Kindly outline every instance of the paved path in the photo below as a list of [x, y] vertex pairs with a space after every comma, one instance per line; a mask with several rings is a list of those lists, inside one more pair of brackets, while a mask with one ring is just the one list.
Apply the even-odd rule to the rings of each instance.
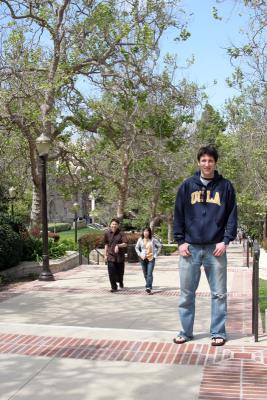
[[[154, 277], [154, 295], [149, 297], [144, 291], [144, 284], [140, 266], [136, 264], [127, 264], [125, 282], [126, 288], [114, 294], [109, 292], [106, 266], [84, 265], [69, 271], [56, 274], [56, 281], [47, 283], [34, 281], [0, 293], [0, 358], [1, 362], [0, 379], [0, 400], [48, 400], [52, 397], [57, 400], [133, 400], [145, 399], [216, 400], [220, 399], [257, 400], [267, 399], [267, 337], [261, 334], [259, 343], [254, 343], [251, 333], [251, 268], [243, 267], [242, 248], [233, 244], [229, 249], [228, 285], [229, 313], [227, 328], [229, 339], [225, 347], [211, 348], [209, 337], [210, 296], [206, 278], [202, 275], [197, 295], [197, 303], [194, 341], [180, 346], [173, 344], [172, 340], [179, 328], [177, 308], [179, 290], [177, 266], [178, 256], [161, 257], [157, 260]], [[266, 276], [267, 262], [266, 253], [261, 254], [261, 275]]]

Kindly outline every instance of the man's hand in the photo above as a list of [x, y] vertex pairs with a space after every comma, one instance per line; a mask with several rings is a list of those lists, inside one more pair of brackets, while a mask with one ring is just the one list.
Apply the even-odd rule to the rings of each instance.
[[179, 255], [182, 256], [187, 257], [191, 255], [191, 254], [188, 248], [189, 246], [189, 244], [187, 243], [183, 243], [183, 244], [179, 246]]
[[116, 254], [119, 252], [119, 247], [120, 246], [116, 245], [114, 250]]
[[227, 247], [224, 242], [221, 242], [216, 244], [216, 247], [213, 253], [214, 256], [219, 257], [217, 256], [222, 256], [226, 251]]

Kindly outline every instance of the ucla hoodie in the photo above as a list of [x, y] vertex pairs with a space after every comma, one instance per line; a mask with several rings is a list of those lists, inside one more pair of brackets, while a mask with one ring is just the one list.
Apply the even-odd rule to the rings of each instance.
[[183, 182], [178, 191], [176, 199], [174, 215], [174, 238], [179, 245], [184, 243], [195, 244], [215, 244], [221, 242], [226, 244], [235, 239], [237, 232], [237, 212], [235, 192], [231, 182], [225, 179], [215, 171], [214, 179], [209, 182], [207, 186], [203, 185], [200, 179], [200, 170], [194, 174], [194, 175]]

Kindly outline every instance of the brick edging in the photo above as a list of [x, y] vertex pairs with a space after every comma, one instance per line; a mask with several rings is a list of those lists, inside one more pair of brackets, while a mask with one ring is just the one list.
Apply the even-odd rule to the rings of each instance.
[[238, 346], [226, 345], [222, 347], [213, 347], [207, 344], [203, 344], [190, 342], [180, 346], [172, 343], [124, 340], [112, 340], [84, 338], [28, 335], [0, 333], [0, 353], [17, 354], [21, 354], [31, 356], [41, 356], [61, 358], [69, 358], [103, 360], [155, 363], [190, 365], [200, 365], [204, 366], [212, 364], [219, 363], [228, 359], [249, 361], [267, 365], [267, 347], [245, 346]]

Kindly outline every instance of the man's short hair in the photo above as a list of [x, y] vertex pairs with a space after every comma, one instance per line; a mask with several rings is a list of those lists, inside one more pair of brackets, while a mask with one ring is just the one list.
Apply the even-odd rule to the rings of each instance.
[[214, 158], [215, 162], [217, 162], [218, 158], [218, 153], [215, 147], [210, 145], [206, 146], [204, 146], [200, 148], [197, 154], [197, 160], [200, 161], [200, 158], [205, 155], [208, 155]]
[[110, 225], [112, 222], [116, 222], [119, 226], [120, 224], [120, 220], [117, 218], [112, 218], [110, 222]]

